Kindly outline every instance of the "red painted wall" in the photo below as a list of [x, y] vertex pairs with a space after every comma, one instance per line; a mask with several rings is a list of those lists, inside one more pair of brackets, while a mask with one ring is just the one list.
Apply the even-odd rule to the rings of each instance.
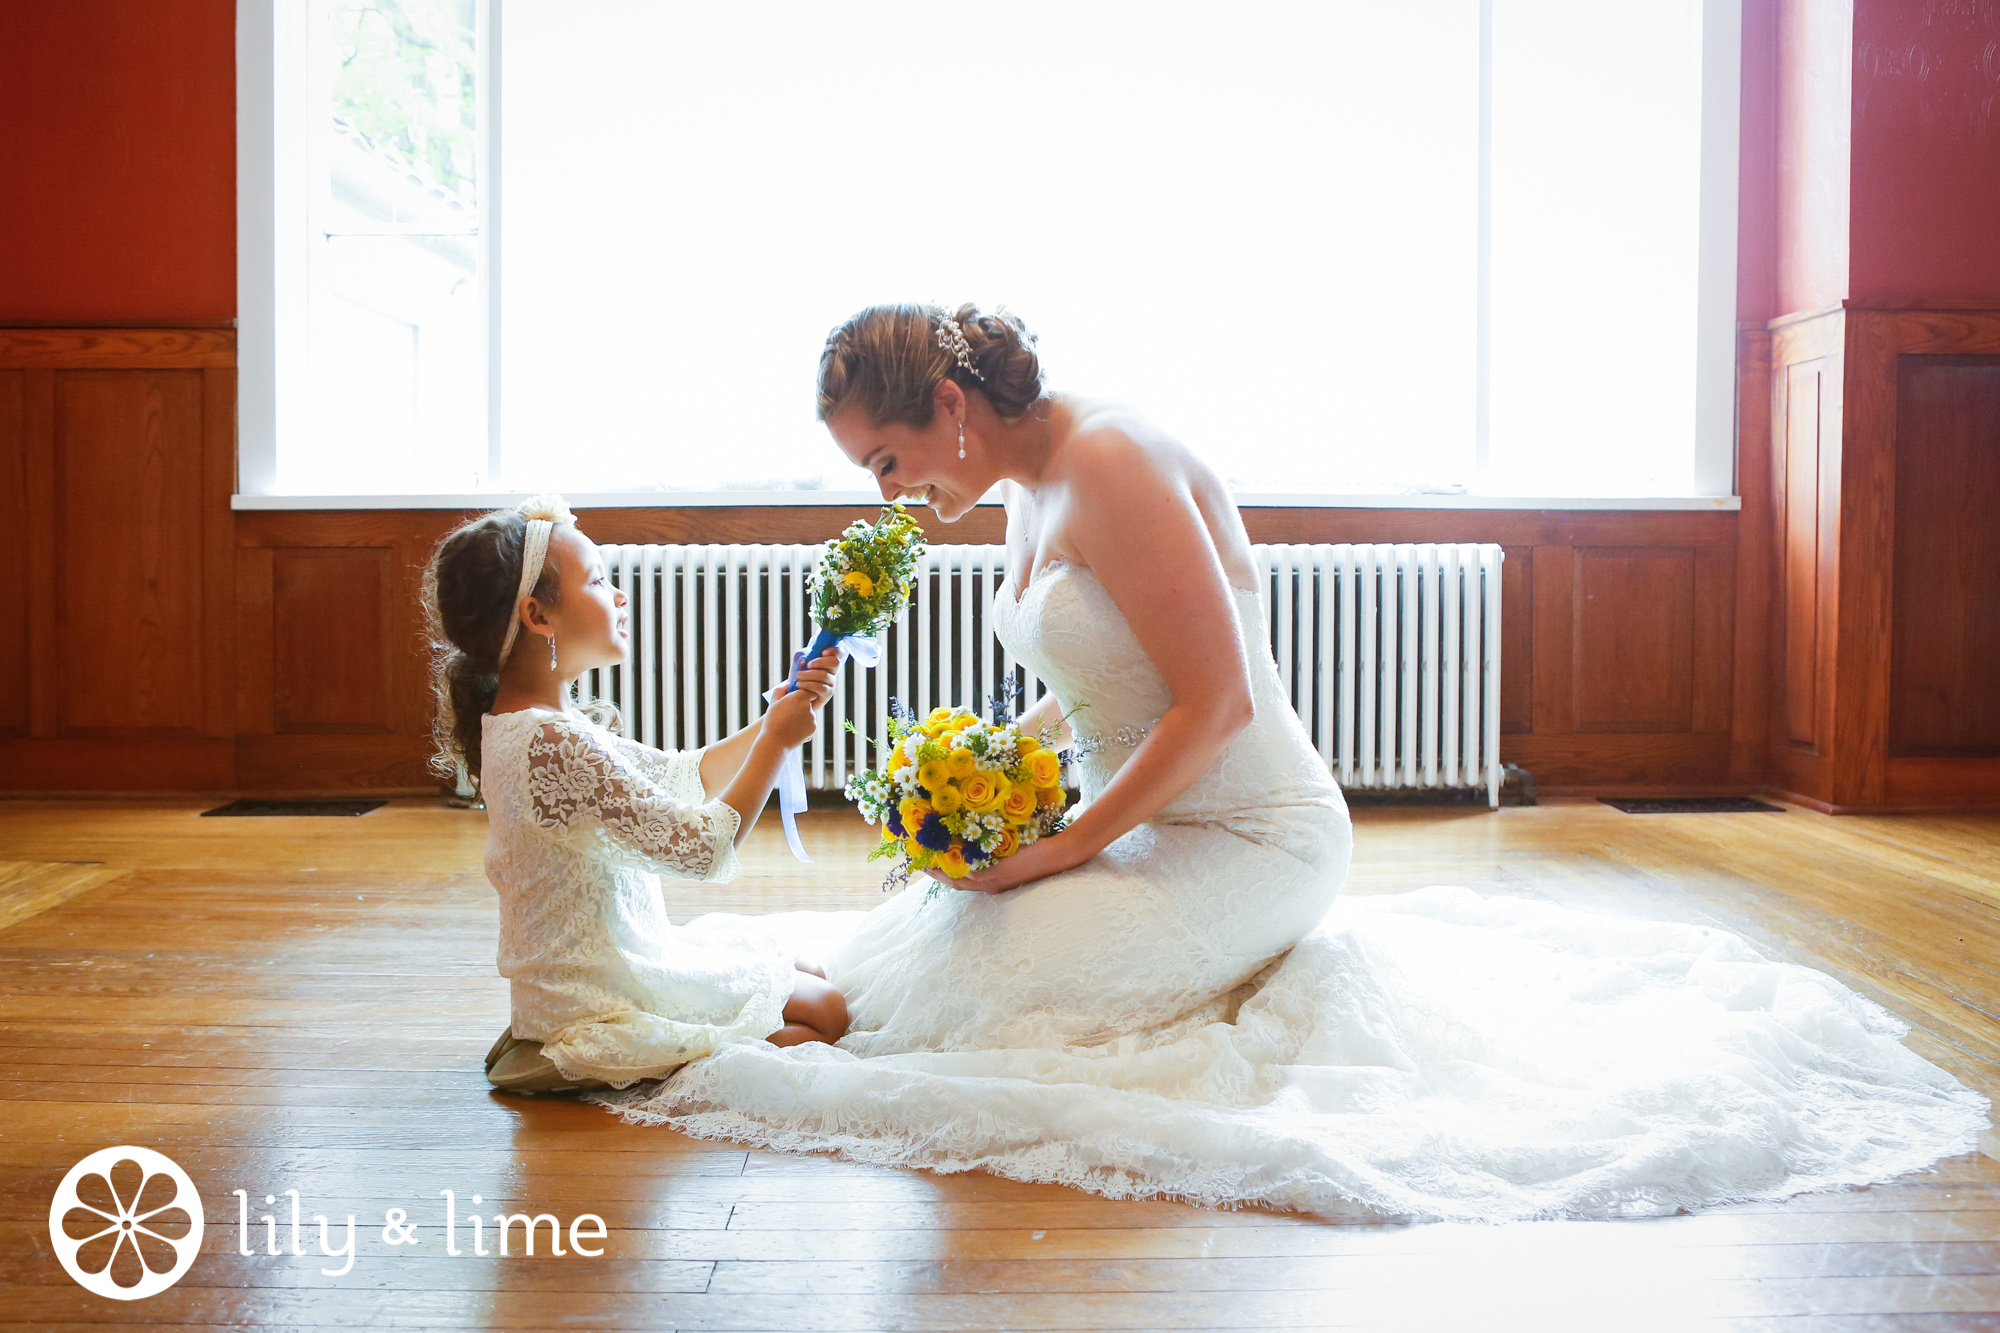
[[1854, 0], [1851, 250], [1850, 297], [1884, 303], [2000, 302], [2000, 5], [1993, 0]]
[[0, 0], [0, 322], [213, 319], [235, 315], [235, 217], [234, 0]]
[[[1850, 298], [1891, 303], [2000, 301], [2000, 0], [1747, 0], [1742, 315], [1746, 323]], [[210, 319], [234, 315], [234, 0], [0, 0], [0, 322]]]
[[1776, 315], [1814, 309], [1837, 302], [1849, 294], [1850, 244], [1850, 131], [1852, 42], [1852, 5], [1849, 0], [1777, 0], [1776, 169]]
[[1742, 92], [1739, 135], [1737, 317], [1739, 327], [1758, 329], [1783, 312], [1777, 306], [1777, 147], [1779, 56], [1779, 0], [1745, 0], [1743, 7]]

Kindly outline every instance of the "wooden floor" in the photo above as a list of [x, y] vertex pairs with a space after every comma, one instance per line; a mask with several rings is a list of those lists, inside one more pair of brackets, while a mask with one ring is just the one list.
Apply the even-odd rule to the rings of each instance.
[[[197, 819], [200, 803], [0, 803], [0, 987], [0, 1324], [49, 1330], [132, 1321], [181, 1326], [802, 1329], [1451, 1328], [2000, 1329], [2000, 1143], [1892, 1185], [1673, 1219], [1474, 1227], [1410, 1222], [1357, 1212], [1321, 1219], [1124, 1201], [973, 1175], [942, 1177], [737, 1149], [625, 1124], [591, 1105], [490, 1096], [478, 1060], [506, 1019], [506, 986], [494, 975], [495, 903], [479, 872], [485, 816], [410, 800], [357, 819]], [[1744, 932], [1772, 953], [1826, 968], [1912, 1021], [1911, 1045], [1991, 1095], [2000, 1087], [2000, 818], [1827, 818], [1813, 813], [1638, 817], [1574, 800], [1522, 810], [1362, 810], [1351, 892], [1376, 893], [1446, 882], [1625, 914], [1708, 922]], [[88, 1151], [121, 1143], [163, 1150], [196, 1178], [209, 1220], [201, 1258], [177, 1287], [129, 1304], [89, 1295], [61, 1273], [47, 1235], [48, 1204], [65, 1170]], [[879, 901], [859, 825], [843, 814], [808, 816], [816, 868], [793, 864], [767, 824], [735, 885], [670, 890], [673, 912], [870, 906]], [[467, 1210], [601, 1215], [611, 1230], [602, 1258], [542, 1257], [446, 1256], [440, 1237], [444, 1189]], [[312, 1216], [358, 1217], [358, 1256], [346, 1276], [324, 1276]], [[287, 1222], [294, 1188], [306, 1220], [306, 1258], [262, 1254], [262, 1214]], [[386, 1246], [381, 1224], [392, 1207], [418, 1224], [419, 1247]], [[251, 1257], [238, 1254], [238, 1188], [255, 1204]]]

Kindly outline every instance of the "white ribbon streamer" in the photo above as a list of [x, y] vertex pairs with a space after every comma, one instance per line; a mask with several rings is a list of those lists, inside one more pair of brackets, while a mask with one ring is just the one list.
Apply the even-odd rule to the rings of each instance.
[[[815, 863], [804, 848], [796, 825], [796, 815], [807, 808], [807, 793], [803, 768], [803, 745], [794, 749], [792, 756], [780, 769], [778, 790], [781, 820], [788, 845], [796, 859], [807, 864]], [[863, 667], [872, 668], [878, 664], [880, 653], [879, 639], [871, 635], [842, 637], [834, 645], [839, 651], [842, 663], [850, 656]], [[806, 649], [794, 653], [788, 679], [794, 678], [806, 661]], [[762, 696], [767, 705], [778, 695], [775, 688]]]

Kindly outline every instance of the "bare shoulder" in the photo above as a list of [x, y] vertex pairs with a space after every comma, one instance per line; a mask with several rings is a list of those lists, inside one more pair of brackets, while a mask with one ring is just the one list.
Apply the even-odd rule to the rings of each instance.
[[1073, 515], [1106, 534], [1128, 535], [1133, 527], [1190, 521], [1206, 532], [1227, 577], [1240, 586], [1250, 578], [1253, 565], [1246, 531], [1228, 487], [1211, 466], [1175, 437], [1130, 409], [1113, 406], [1080, 406], [1064, 454], [1062, 472]]
[[1188, 493], [1212, 475], [1205, 464], [1174, 437], [1131, 409], [1113, 405], [1080, 404], [1062, 458], [1062, 476], [1079, 498], [1095, 496], [1131, 501], [1137, 492], [1160, 491]]

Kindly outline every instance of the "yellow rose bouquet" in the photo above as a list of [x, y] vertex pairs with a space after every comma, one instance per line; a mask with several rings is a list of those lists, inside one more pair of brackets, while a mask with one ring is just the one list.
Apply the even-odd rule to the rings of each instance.
[[869, 821], [880, 826], [884, 837], [870, 858], [897, 857], [885, 888], [899, 887], [915, 872], [936, 868], [950, 878], [961, 878], [1066, 826], [1061, 758], [1037, 736], [1023, 734], [1016, 722], [984, 722], [967, 709], [939, 707], [921, 722], [907, 712], [892, 715], [885, 768], [858, 773], [848, 781], [845, 794]]

